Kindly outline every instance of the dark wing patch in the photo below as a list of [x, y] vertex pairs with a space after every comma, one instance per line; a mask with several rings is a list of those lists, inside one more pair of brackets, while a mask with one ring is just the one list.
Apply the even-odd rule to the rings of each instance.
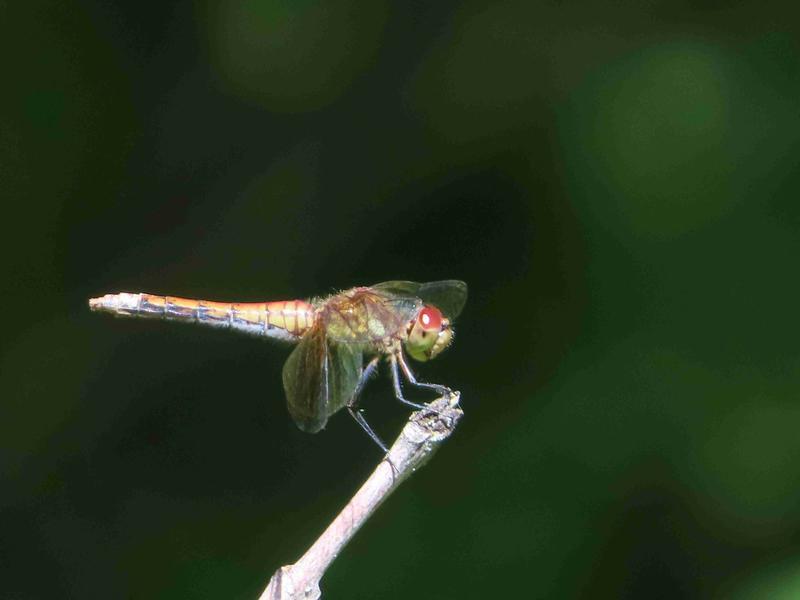
[[324, 332], [318, 329], [313, 329], [304, 336], [288, 358], [283, 368], [282, 377], [289, 411], [298, 428], [307, 432], [317, 432], [325, 426], [328, 417], [327, 404], [328, 393], [324, 388], [326, 384], [324, 373], [328, 360]]
[[352, 344], [339, 344], [328, 340], [328, 383], [327, 388], [331, 393], [328, 400], [328, 415], [330, 416], [345, 406], [355, 392], [363, 371], [363, 354], [360, 346]]
[[442, 280], [433, 282], [421, 283], [406, 281], [392, 281], [374, 285], [372, 288], [381, 292], [403, 297], [413, 296], [421, 299], [424, 303], [433, 305], [440, 309], [445, 316], [454, 320], [462, 311], [467, 299], [467, 284], [459, 280]]
[[282, 376], [289, 411], [298, 428], [309, 433], [314, 433], [322, 429], [330, 416], [345, 405], [354, 392], [361, 375], [363, 364], [363, 357], [359, 347], [334, 343], [327, 339], [323, 329], [317, 327], [308, 332], [289, 356], [284, 366]]

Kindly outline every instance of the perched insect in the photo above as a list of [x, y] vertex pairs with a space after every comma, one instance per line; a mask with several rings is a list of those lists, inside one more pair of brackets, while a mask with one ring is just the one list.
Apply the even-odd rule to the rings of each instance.
[[225, 303], [140, 293], [111, 294], [89, 300], [90, 309], [120, 315], [184, 321], [236, 330], [252, 335], [275, 338], [298, 343], [283, 367], [283, 383], [290, 414], [301, 430], [314, 433], [323, 428], [331, 415], [344, 407], [385, 452], [387, 448], [356, 408], [360, 392], [382, 357], [387, 357], [390, 365], [395, 395], [401, 402], [418, 409], [425, 406], [406, 399], [402, 392], [400, 370], [411, 385], [432, 390], [442, 395], [449, 395], [451, 391], [447, 386], [417, 381], [405, 358], [405, 353], [420, 362], [435, 358], [453, 339], [452, 321], [461, 311], [467, 299], [467, 286], [463, 281], [447, 280], [426, 283], [394, 281], [350, 289], [321, 299], [247, 303]]

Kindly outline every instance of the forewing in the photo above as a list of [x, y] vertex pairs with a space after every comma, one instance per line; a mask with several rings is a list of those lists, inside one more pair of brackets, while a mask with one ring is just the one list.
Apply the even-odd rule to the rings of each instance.
[[381, 292], [403, 297], [413, 296], [418, 298], [427, 304], [432, 304], [441, 310], [444, 315], [451, 319], [455, 319], [461, 312], [466, 302], [467, 296], [467, 284], [459, 280], [442, 280], [433, 282], [421, 283], [406, 281], [393, 281], [381, 283], [370, 287]]
[[311, 433], [317, 432], [324, 427], [329, 416], [344, 406], [354, 392], [361, 374], [363, 360], [360, 348], [337, 344], [328, 340], [323, 329], [317, 326], [305, 335], [286, 361], [283, 370], [283, 382], [289, 411], [294, 421], [301, 430]]

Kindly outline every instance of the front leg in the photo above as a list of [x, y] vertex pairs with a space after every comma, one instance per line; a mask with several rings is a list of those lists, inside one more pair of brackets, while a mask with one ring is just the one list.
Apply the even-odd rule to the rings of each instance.
[[417, 409], [424, 409], [428, 408], [426, 405], [413, 402], [406, 399], [403, 395], [398, 369], [398, 365], [408, 381], [411, 385], [421, 388], [434, 390], [443, 397], [449, 398], [452, 394], [452, 390], [444, 385], [419, 382], [414, 375], [407, 363], [401, 350], [391, 353], [390, 360], [394, 388], [396, 398], [401, 402]]

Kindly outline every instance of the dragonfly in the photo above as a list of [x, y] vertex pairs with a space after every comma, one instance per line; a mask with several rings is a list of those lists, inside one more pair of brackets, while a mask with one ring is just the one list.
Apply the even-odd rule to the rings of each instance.
[[367, 434], [387, 453], [387, 447], [370, 426], [358, 408], [358, 400], [365, 384], [376, 371], [382, 358], [389, 363], [395, 398], [418, 411], [427, 406], [405, 398], [400, 375], [413, 387], [434, 392], [443, 397], [452, 397], [453, 391], [447, 386], [419, 381], [408, 364], [407, 356], [422, 362], [433, 359], [451, 344], [454, 336], [452, 322], [461, 312], [467, 300], [467, 284], [458, 280], [443, 280], [431, 282], [393, 281], [348, 289], [323, 298], [264, 302], [220, 302], [144, 293], [119, 292], [89, 299], [89, 309], [121, 316], [167, 319], [234, 330], [250, 335], [297, 343], [281, 370], [289, 414], [301, 431], [315, 433], [324, 428], [330, 416], [345, 407]]

